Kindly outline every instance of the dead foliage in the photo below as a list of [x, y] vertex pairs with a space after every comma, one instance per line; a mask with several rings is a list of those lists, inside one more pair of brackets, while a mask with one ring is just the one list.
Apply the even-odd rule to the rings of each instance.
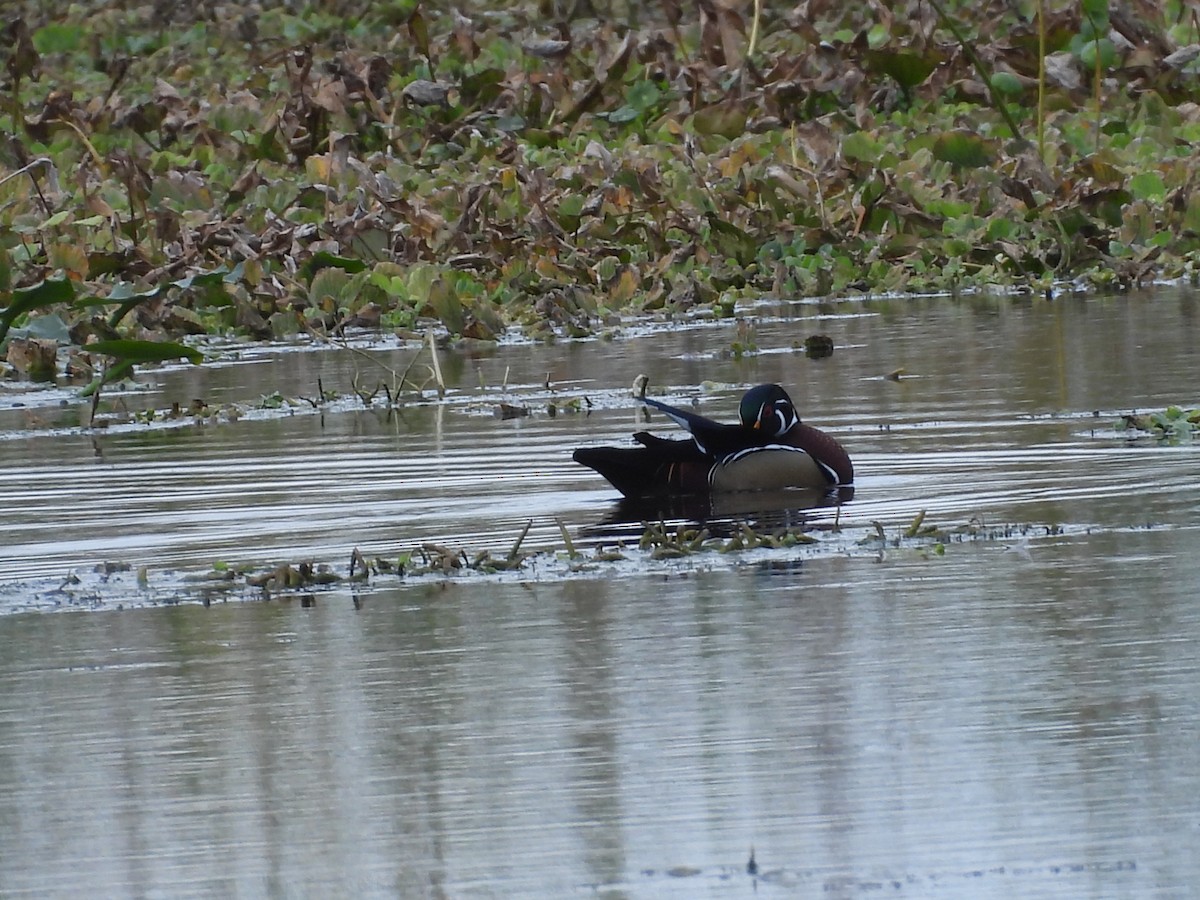
[[1122, 285], [1194, 272], [1200, 236], [1196, 143], [1200, 138], [1198, 0], [1120, 2], [1098, 23], [1093, 3], [1047, 3], [1043, 34], [1008, 3], [747, 2], [720, 0], [650, 5], [577, 2], [468, 3], [451, 12], [423, 3], [331, 2], [303, 9], [201, 2], [42, 4], [4, 25], [0, 158], [0, 308], [40, 280], [66, 279], [78, 286], [72, 301], [27, 311], [59, 315], [80, 342], [114, 327], [142, 340], [226, 330], [263, 338], [312, 329], [412, 326], [425, 316], [454, 333], [487, 340], [515, 321], [536, 334], [586, 335], [612, 314], [709, 308], [726, 314], [742, 296], [1019, 285], [1040, 290], [1060, 281]]

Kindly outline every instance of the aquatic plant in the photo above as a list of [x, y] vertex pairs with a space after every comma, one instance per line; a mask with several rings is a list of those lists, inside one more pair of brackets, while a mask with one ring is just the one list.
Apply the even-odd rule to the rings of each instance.
[[541, 339], [590, 335], [614, 314], [733, 315], [743, 297], [1000, 286], [1043, 292], [1065, 282], [1123, 289], [1151, 278], [1200, 278], [1200, 201], [1194, 191], [1200, 130], [1196, 19], [1178, 1], [1111, 10], [1102, 0], [989, 8], [963, 3], [811, 4], [793, 9], [759, 2], [749, 20], [722, 4], [626, 6], [625, 17], [596, 18], [587, 3], [564, 9], [552, 37], [539, 33], [544, 9], [531, 1], [474, 4], [469, 13], [410, 0], [388, 5], [357, 0], [245, 9], [237, 16], [210, 19], [207, 7], [56, 0], [27, 7], [7, 23], [0, 51], [8, 78], [0, 126], [11, 138], [0, 150], [0, 335], [55, 317], [59, 344], [81, 347], [90, 337], [178, 342], [188, 335], [234, 333], [262, 339], [313, 331], [336, 336], [351, 328], [439, 330], [488, 341], [514, 323]]
[[1200, 409], [1189, 409], [1173, 405], [1163, 410], [1143, 414], [1133, 413], [1121, 416], [1116, 423], [1117, 430], [1127, 430], [1150, 434], [1162, 440], [1189, 440], [1200, 433]]
[[[132, 602], [149, 604], [235, 600], [293, 601], [311, 607], [322, 593], [347, 592], [357, 608], [378, 588], [391, 588], [398, 584], [443, 585], [461, 580], [497, 579], [529, 581], [610, 577], [613, 573], [655, 575], [686, 573], [718, 567], [744, 567], [763, 572], [790, 571], [826, 557], [859, 556], [885, 563], [899, 559], [934, 562], [955, 545], [970, 543], [987, 545], [1031, 559], [1035, 540], [1062, 535], [1065, 528], [1054, 524], [986, 523], [977, 517], [956, 526], [938, 527], [927, 524], [922, 512], [906, 523], [874, 523], [842, 531], [825, 523], [809, 532], [799, 528], [761, 529], [746, 521], [713, 523], [711, 532], [698, 523], [645, 523], [641, 537], [632, 541], [601, 542], [584, 552], [566, 535], [562, 547], [522, 548], [533, 522], [527, 522], [507, 551], [474, 550], [421, 539], [388, 553], [367, 554], [355, 547], [345, 566], [308, 557], [265, 564], [214, 562], [210, 570], [174, 576], [144, 564], [135, 569], [125, 561], [101, 561], [89, 569], [69, 573], [52, 591], [54, 606], [102, 608], [113, 593]], [[131, 576], [137, 585], [132, 595], [129, 583]]]

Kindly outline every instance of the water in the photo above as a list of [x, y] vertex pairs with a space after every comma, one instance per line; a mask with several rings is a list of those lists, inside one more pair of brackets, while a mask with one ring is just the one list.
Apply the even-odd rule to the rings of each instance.
[[[1200, 463], [1195, 446], [1128, 441], [1110, 429], [1116, 412], [1195, 403], [1196, 294], [1165, 292], [1109, 299], [888, 301], [763, 310], [756, 358], [722, 359], [733, 329], [721, 324], [605, 344], [510, 349], [443, 360], [454, 390], [449, 405], [410, 405], [396, 414], [343, 407], [166, 431], [54, 432], [74, 411], [0, 404], [0, 427], [25, 430], [0, 448], [0, 672], [0, 896], [361, 895], [421, 897], [606, 896], [1187, 897], [1200, 876], [1200, 606], [1196, 606]], [[503, 554], [529, 519], [528, 549], [561, 550], [560, 518], [582, 548], [622, 528], [611, 488], [568, 458], [578, 443], [624, 440], [640, 423], [623, 389], [639, 370], [679, 398], [705, 379], [733, 386], [704, 393], [701, 411], [729, 419], [742, 384], [777, 379], [791, 387], [806, 419], [843, 437], [860, 474], [852, 503], [791, 515], [813, 527], [817, 545], [651, 563], [641, 556], [579, 572], [549, 552], [509, 577], [373, 577], [368, 584], [271, 600], [136, 608], [195, 596], [183, 579], [223, 561], [264, 567], [311, 557], [343, 571], [351, 550], [393, 555], [427, 540]], [[170, 373], [131, 406], [237, 398], [347, 387], [358, 363], [347, 354], [289, 354]], [[816, 330], [835, 337], [835, 357], [813, 362], [787, 348]], [[918, 511], [947, 532], [937, 541], [900, 538]], [[592, 414], [545, 416], [544, 403], [589, 395]], [[501, 394], [536, 414], [504, 422], [489, 414]], [[143, 586], [132, 572], [95, 573], [105, 559], [149, 567]], [[97, 610], [81, 616], [20, 612], [57, 606]]]

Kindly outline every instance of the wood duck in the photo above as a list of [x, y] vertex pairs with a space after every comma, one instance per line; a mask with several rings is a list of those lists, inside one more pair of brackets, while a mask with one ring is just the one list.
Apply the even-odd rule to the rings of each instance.
[[779, 490], [789, 488], [829, 489], [853, 483], [853, 466], [847, 453], [834, 438], [801, 422], [789, 395], [777, 384], [763, 384], [746, 391], [739, 405], [739, 425], [723, 424], [644, 396], [639, 401], [664, 413], [691, 434], [691, 439], [675, 440], [640, 432], [632, 435], [639, 447], [616, 448], [612, 447], [580, 448], [574, 451], [573, 460], [597, 471], [626, 497], [641, 498], [667, 495]]

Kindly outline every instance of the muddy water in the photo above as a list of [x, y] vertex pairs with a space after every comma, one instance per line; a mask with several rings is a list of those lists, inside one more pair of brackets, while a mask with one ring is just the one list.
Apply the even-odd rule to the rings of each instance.
[[[733, 327], [717, 324], [607, 342], [445, 357], [450, 399], [387, 412], [333, 402], [323, 412], [255, 413], [230, 424], [80, 433], [75, 410], [0, 394], [0, 602], [0, 702], [0, 895], [283, 894], [481, 897], [901, 896], [1183, 897], [1200, 878], [1200, 479], [1198, 446], [1128, 441], [1110, 429], [1116, 412], [1198, 403], [1194, 361], [1200, 300], [1191, 292], [1105, 299], [880, 301], [760, 309], [757, 357], [728, 359]], [[352, 548], [392, 555], [425, 540], [505, 551], [530, 519], [529, 548], [561, 549], [560, 518], [583, 547], [630, 519], [603, 481], [569, 462], [570, 448], [646, 427], [622, 390], [642, 370], [658, 388], [717, 417], [732, 417], [742, 385], [772, 379], [788, 384], [807, 419], [844, 437], [860, 472], [853, 502], [786, 515], [815, 527], [820, 542], [797, 550], [619, 564], [576, 573], [549, 555], [512, 578], [385, 580], [289, 600], [117, 610], [192, 598], [184, 579], [219, 562], [267, 565], [309, 557], [343, 566]], [[245, 353], [228, 365], [164, 372], [128, 408], [306, 394], [381, 377], [358, 353]], [[980, 538], [914, 543], [897, 538], [920, 509], [930, 523]], [[839, 351], [818, 363], [789, 348], [816, 331], [831, 334]], [[145, 579], [93, 571], [104, 560], [148, 567]], [[535, 413], [512, 421], [490, 414], [501, 398]], [[586, 394], [591, 414], [544, 413]], [[404, 368], [413, 350], [375, 350], [390, 367]], [[96, 608], [83, 616], [23, 612], [54, 607]]]

